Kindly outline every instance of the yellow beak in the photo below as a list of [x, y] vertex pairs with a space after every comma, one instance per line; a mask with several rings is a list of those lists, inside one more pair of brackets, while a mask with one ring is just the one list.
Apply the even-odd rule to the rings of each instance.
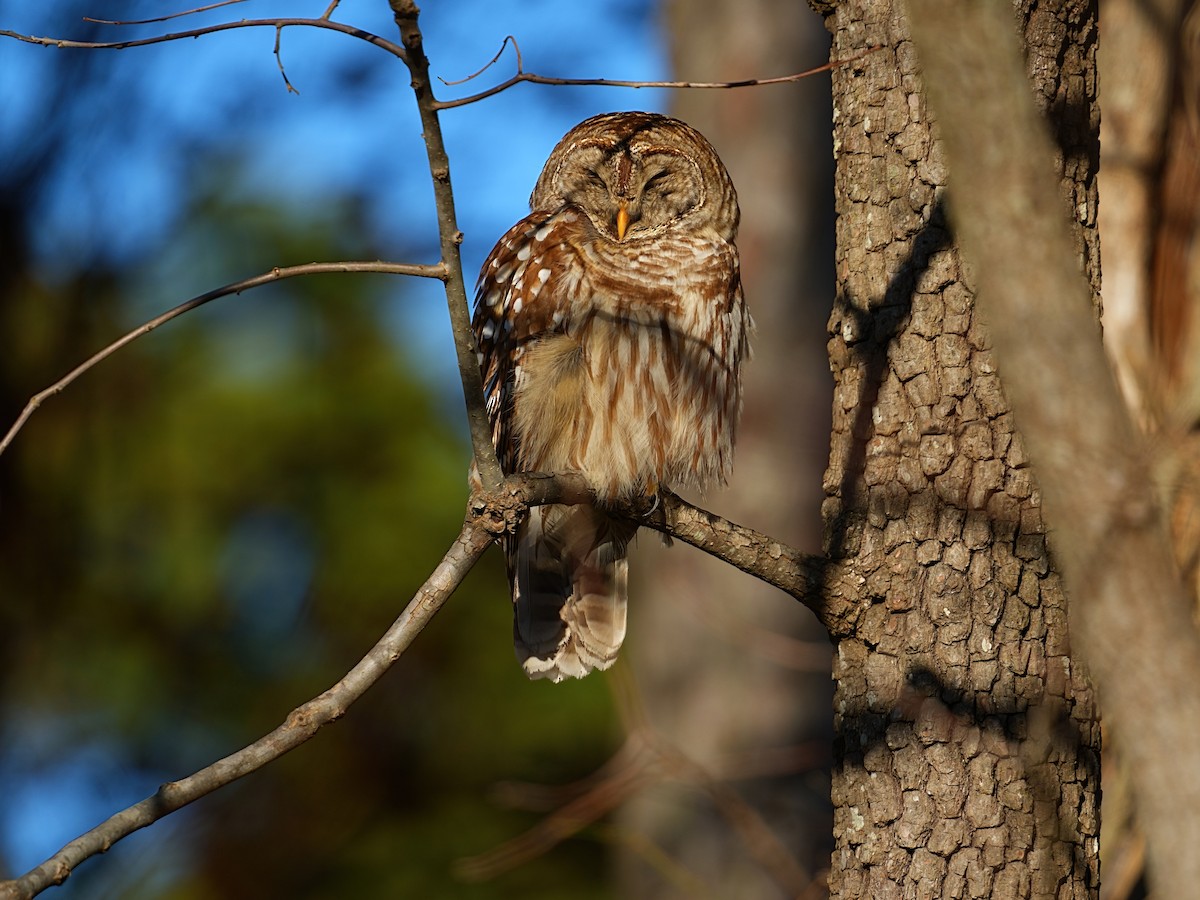
[[623, 240], [628, 230], [630, 220], [627, 207], [628, 205], [626, 200], [620, 200], [616, 221], [617, 236], [619, 240]]

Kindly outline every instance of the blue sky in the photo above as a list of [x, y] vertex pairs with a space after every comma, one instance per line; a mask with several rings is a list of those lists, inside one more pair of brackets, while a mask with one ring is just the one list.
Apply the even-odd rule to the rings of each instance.
[[[146, 267], [146, 296], [131, 305], [139, 317], [174, 305], [195, 293], [269, 269], [280, 261], [263, 258], [249, 271], [213, 272], [200, 265], [192, 275], [147, 257], [163, 236], [179, 229], [189, 191], [209, 173], [188, 170], [189, 147], [227, 148], [245, 161], [242, 192], [291, 209], [326, 203], [349, 192], [364, 192], [379, 245], [396, 261], [434, 261], [436, 230], [420, 129], [403, 65], [377, 48], [337, 34], [293, 28], [282, 33], [282, 59], [299, 95], [287, 93], [273, 54], [272, 29], [227, 32], [192, 41], [107, 53], [101, 102], [80, 113], [67, 154], [51, 164], [35, 241], [47, 280], [54, 280], [65, 256], [81, 260], [117, 259]], [[510, 33], [519, 40], [527, 71], [560, 76], [660, 79], [670, 77], [653, 0], [466, 0], [438, 3], [426, 2], [422, 22], [434, 74], [456, 80], [482, 67]], [[589, 115], [612, 109], [665, 109], [667, 92], [522, 85], [486, 101], [442, 114], [457, 200], [468, 284], [496, 238], [525, 211], [529, 192], [549, 149], [570, 126]], [[84, 747], [76, 758], [44, 767], [36, 749], [61, 723], [29, 721], [25, 757], [0, 759], [0, 779], [11, 788], [0, 807], [0, 853], [14, 870], [23, 871], [102, 818], [153, 790], [158, 779], [186, 774], [133, 772], [122, 763], [126, 747]], [[45, 90], [50, 54], [94, 52], [49, 49], [2, 40], [0, 55], [0, 149], [15, 147], [53, 113]], [[440, 285], [427, 282], [397, 331], [452, 395], [457, 389]], [[254, 1], [157, 25], [110, 28], [114, 40], [245, 18], [321, 15], [328, 0]], [[52, 3], [0, 0], [0, 29], [73, 38], [83, 26]], [[394, 41], [399, 39], [385, 0], [344, 0], [335, 17]], [[90, 14], [115, 18], [141, 18], [192, 4], [94, 2]], [[511, 48], [492, 70], [465, 86], [437, 89], [442, 97], [462, 96], [509, 77], [516, 61]], [[162, 866], [171, 867], [169, 829], [157, 826], [130, 841], [153, 843]], [[126, 866], [141, 857], [125, 852]]]
[[[403, 64], [378, 48], [333, 32], [294, 28], [283, 31], [280, 54], [298, 95], [287, 92], [273, 53], [274, 30], [267, 28], [227, 32], [181, 42], [107, 53], [114, 79], [111, 104], [76, 126], [81, 138], [56, 168], [37, 241], [50, 278], [63, 251], [82, 259], [111, 257], [139, 261], [155, 237], [176, 227], [190, 185], [206, 175], [184, 169], [184, 148], [222, 145], [244, 157], [244, 194], [301, 206], [320, 204], [355, 190], [369, 193], [369, 217], [382, 246], [396, 248], [390, 259], [428, 261], [436, 259], [436, 228], [420, 128]], [[519, 41], [526, 70], [548, 75], [652, 80], [669, 78], [655, 0], [459, 0], [424, 4], [421, 20], [433, 74], [454, 81], [480, 69], [511, 34]], [[670, 95], [660, 90], [554, 87], [523, 84], [486, 101], [443, 113], [442, 124], [451, 161], [468, 284], [494, 241], [523, 213], [539, 168], [560, 135], [588, 115], [615, 109], [665, 109]], [[70, 52], [5, 42], [0, 58], [0, 138], [5, 144], [47, 114], [39, 77], [52, 53]], [[115, 41], [239, 19], [321, 15], [328, 0], [252, 1], [155, 25], [112, 27], [103, 33]], [[400, 331], [423, 336], [413, 348], [439, 377], [454, 376], [435, 284], [421, 284], [418, 307], [440, 325], [440, 334], [407, 319]], [[54, 5], [0, 0], [0, 27], [39, 35], [78, 36], [81, 22], [54, 14]], [[344, 0], [334, 18], [398, 42], [387, 0]], [[148, 285], [160, 299], [138, 313], [167, 307], [215, 283], [181, 283], [177, 268]], [[467, 85], [437, 88], [443, 98], [463, 96], [510, 77], [516, 66], [511, 47], [491, 69]], [[117, 18], [159, 15], [171, 8], [162, 3], [98, 3], [94, 15]], [[276, 262], [265, 259], [257, 271], [214, 273], [219, 284], [265, 270]]]

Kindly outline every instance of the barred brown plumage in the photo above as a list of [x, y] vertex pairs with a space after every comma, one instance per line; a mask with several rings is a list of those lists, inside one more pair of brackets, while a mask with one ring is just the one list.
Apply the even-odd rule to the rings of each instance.
[[627, 562], [624, 554], [637, 526], [607, 515], [603, 502], [654, 493], [662, 486], [704, 486], [725, 481], [731, 469], [736, 424], [741, 404], [741, 364], [747, 356], [751, 321], [743, 299], [735, 237], [739, 215], [733, 184], [715, 151], [703, 136], [681, 121], [657, 114], [632, 112], [598, 115], [572, 128], [551, 153], [530, 199], [531, 212], [497, 242], [481, 272], [473, 321], [494, 443], [504, 470], [581, 473], [598, 496], [597, 506], [548, 506], [535, 509], [505, 545], [515, 613], [514, 636], [519, 658], [531, 678], [579, 677], [612, 664], [625, 634]]

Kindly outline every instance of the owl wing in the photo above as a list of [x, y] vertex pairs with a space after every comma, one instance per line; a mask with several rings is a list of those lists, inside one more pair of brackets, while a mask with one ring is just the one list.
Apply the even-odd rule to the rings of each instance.
[[[582, 503], [574, 506], [549, 505], [531, 509], [528, 518], [503, 543], [514, 605], [514, 641], [518, 658], [529, 676], [557, 681], [611, 666], [625, 635], [627, 595], [626, 547], [637, 527], [614, 520], [601, 510]], [[524, 459], [513, 406], [523, 378], [527, 351], [552, 339], [567, 342], [573, 311], [588, 305], [589, 286], [580, 249], [589, 236], [582, 216], [568, 207], [555, 213], [535, 212], [516, 224], [498, 242], [483, 267], [479, 281], [473, 327], [478, 344], [487, 410], [501, 466], [508, 474], [539, 463], [536, 450], [532, 460]], [[542, 432], [555, 426], [541, 421]]]
[[522, 359], [530, 345], [552, 334], [565, 332], [571, 319], [572, 293], [582, 281], [582, 264], [570, 240], [571, 226], [578, 222], [578, 214], [568, 210], [556, 212], [536, 211], [514, 225], [496, 244], [482, 268], [477, 288], [473, 327], [478, 349], [487, 411], [501, 468], [510, 474], [521, 470], [521, 447], [513, 423], [513, 401], [522, 377]]

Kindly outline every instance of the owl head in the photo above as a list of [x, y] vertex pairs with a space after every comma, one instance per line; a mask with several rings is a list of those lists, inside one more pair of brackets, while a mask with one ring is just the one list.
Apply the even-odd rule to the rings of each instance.
[[692, 234], [710, 232], [714, 239], [732, 241], [738, 226], [738, 209], [734, 188], [725, 167], [709, 142], [697, 131], [680, 120], [658, 114], [642, 112], [616, 112], [591, 117], [570, 130], [553, 150], [530, 197], [531, 209], [553, 211], [572, 204], [584, 213], [600, 235], [615, 242], [630, 242], [661, 237], [677, 228]]

